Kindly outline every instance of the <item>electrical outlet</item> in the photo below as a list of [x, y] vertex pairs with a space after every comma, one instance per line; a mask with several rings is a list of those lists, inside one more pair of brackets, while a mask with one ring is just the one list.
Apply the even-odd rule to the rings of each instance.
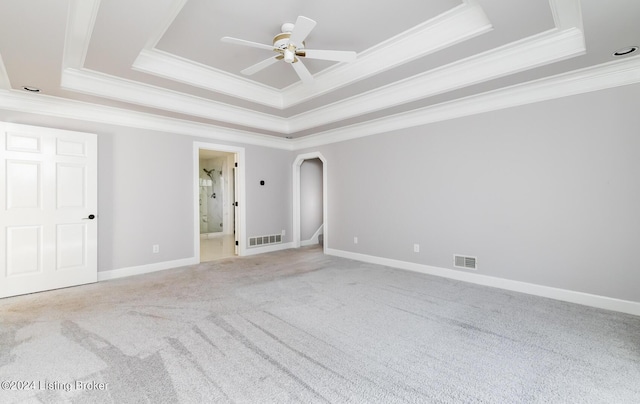
[[155, 253], [159, 253], [159, 245], [153, 245], [152, 248], [152, 252]]
[[414, 244], [413, 250], [415, 253], [419, 253], [420, 252], [420, 248], [419, 244]]
[[354, 244], [358, 244], [358, 238], [356, 235], [354, 238]]
[[281, 235], [284, 236], [286, 235], [286, 231], [283, 229], [282, 228]]

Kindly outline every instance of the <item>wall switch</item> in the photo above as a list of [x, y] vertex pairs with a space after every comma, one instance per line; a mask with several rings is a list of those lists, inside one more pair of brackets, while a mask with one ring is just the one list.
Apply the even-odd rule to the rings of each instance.
[[284, 236], [286, 235], [286, 231], [284, 229], [281, 231], [281, 235]]
[[159, 253], [159, 245], [153, 245], [152, 248], [152, 252], [155, 253]]
[[420, 248], [419, 244], [414, 244], [414, 245], [413, 249], [415, 253], [416, 253], [420, 252]]
[[354, 237], [354, 244], [358, 244], [358, 237], [356, 237], [358, 236]]

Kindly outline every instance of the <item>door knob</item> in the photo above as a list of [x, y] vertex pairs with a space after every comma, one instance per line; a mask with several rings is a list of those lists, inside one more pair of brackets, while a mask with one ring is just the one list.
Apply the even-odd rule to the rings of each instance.
[[95, 219], [96, 216], [93, 214], [89, 214], [87, 218], [83, 218], [83, 220], [91, 220]]

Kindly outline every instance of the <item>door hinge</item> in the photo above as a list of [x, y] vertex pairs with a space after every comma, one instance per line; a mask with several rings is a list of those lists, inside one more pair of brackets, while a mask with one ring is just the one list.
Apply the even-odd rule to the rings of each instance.
[[236, 239], [235, 244], [237, 247], [239, 244], [239, 243]]
[[237, 162], [234, 163], [236, 168], [237, 166], [238, 168], [238, 163]]
[[238, 203], [239, 202], [235, 202], [234, 204], [237, 208], [239, 206]]

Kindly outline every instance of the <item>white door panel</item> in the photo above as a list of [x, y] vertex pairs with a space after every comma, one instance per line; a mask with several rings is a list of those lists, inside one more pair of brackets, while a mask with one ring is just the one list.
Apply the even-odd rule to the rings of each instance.
[[4, 179], [0, 190], [0, 297], [4, 297], [88, 283], [97, 282], [97, 220], [88, 220], [89, 215], [97, 215], [97, 140], [96, 135], [37, 127], [0, 123], [0, 178]]
[[42, 226], [22, 226], [20, 227], [7, 227], [6, 231], [7, 259], [7, 277], [17, 277], [30, 274], [37, 274], [42, 272], [42, 264], [41, 260], [42, 254]]

